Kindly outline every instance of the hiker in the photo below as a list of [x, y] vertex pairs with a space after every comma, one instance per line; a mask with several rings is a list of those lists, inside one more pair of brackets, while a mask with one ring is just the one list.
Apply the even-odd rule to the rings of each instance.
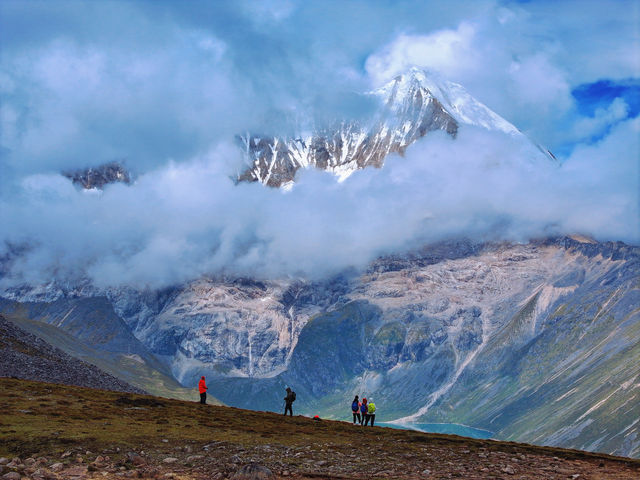
[[366, 397], [362, 399], [362, 402], [360, 408], [361, 416], [360, 425], [364, 425], [363, 424], [367, 419], [368, 421], [368, 410], [367, 401]]
[[294, 391], [292, 391], [290, 387], [286, 388], [287, 395], [284, 397], [285, 405], [284, 415], [286, 416], [287, 411], [289, 411], [291, 417], [292, 415], [292, 404], [295, 400], [296, 399], [296, 395]]
[[208, 388], [205, 381], [205, 376], [202, 376], [199, 382], [200, 403], [202, 404], [206, 404], [206, 392]]
[[356, 395], [352, 403], [352, 408], [351, 406], [353, 417], [353, 424], [356, 424], [356, 419], [358, 423], [361, 423], [360, 409], [361, 403], [360, 404], [358, 395]]
[[371, 423], [372, 428], [374, 425], [376, 408], [375, 403], [370, 398], [368, 405], [368, 417]]

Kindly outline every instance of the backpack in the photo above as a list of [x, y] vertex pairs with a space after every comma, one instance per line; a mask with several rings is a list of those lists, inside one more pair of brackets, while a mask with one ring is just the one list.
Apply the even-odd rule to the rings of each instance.
[[367, 412], [367, 404], [365, 404], [363, 403], [360, 408], [361, 413], [366, 414]]
[[293, 390], [290, 395], [291, 402], [293, 403], [296, 399], [296, 394]]
[[357, 401], [354, 401], [352, 404], [352, 411], [354, 412], [358, 412], [359, 410], [359, 406]]

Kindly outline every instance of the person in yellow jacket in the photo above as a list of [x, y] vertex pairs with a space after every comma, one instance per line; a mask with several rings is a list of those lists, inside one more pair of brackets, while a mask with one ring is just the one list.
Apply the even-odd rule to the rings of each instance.
[[365, 421], [365, 427], [370, 419], [371, 425], [372, 426], [374, 426], [376, 408], [375, 404], [371, 398], [370, 398], [368, 402], [368, 406], [367, 417]]

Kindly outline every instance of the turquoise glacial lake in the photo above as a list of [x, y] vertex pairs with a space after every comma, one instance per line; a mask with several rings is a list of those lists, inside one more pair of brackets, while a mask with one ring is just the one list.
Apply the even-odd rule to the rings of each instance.
[[432, 433], [450, 434], [473, 438], [480, 439], [492, 439], [493, 433], [489, 431], [456, 424], [431, 424], [427, 423], [413, 424], [394, 424], [390, 423], [376, 422], [376, 426], [391, 427], [389, 428], [404, 429]]

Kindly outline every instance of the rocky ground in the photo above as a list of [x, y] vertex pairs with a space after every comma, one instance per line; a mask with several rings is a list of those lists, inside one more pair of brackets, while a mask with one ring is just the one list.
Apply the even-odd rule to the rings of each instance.
[[104, 372], [95, 366], [70, 356], [39, 338], [21, 329], [0, 315], [0, 377], [13, 377], [23, 379], [43, 381], [125, 392], [146, 393], [142, 390], [132, 386], [121, 380]]
[[284, 418], [279, 414], [197, 404], [148, 396], [125, 394], [0, 378], [0, 408], [3, 414], [0, 424], [0, 476], [8, 480], [67, 480], [134, 478], [175, 479], [238, 479], [248, 478], [297, 479], [501, 479], [640, 479], [640, 461], [578, 451], [422, 433], [378, 427], [368, 428], [342, 422], [312, 419], [300, 416]]

